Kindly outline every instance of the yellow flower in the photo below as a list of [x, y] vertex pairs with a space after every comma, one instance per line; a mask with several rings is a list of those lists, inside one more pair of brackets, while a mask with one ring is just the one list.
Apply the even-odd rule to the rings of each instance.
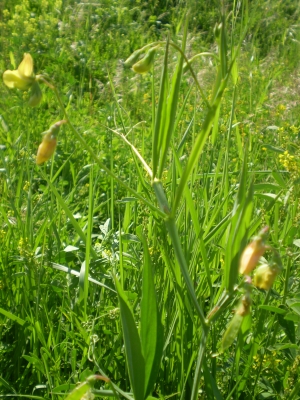
[[31, 95], [29, 101], [29, 106], [35, 106], [39, 104], [42, 98], [42, 93], [38, 84], [36, 75], [34, 74], [33, 67], [33, 59], [29, 53], [25, 53], [23, 60], [19, 66], [17, 70], [8, 70], [3, 73], [3, 80], [4, 84], [10, 88], [16, 88], [20, 90], [25, 91], [31, 88]]
[[13, 71], [9, 70], [5, 71], [3, 75], [3, 80], [6, 86], [10, 88], [16, 88], [22, 90], [28, 90], [32, 86], [35, 81], [35, 75], [33, 71], [33, 59], [29, 53], [25, 53], [23, 60], [19, 66], [18, 69]]
[[244, 275], [246, 275], [250, 273], [256, 266], [261, 256], [263, 255], [267, 248], [264, 242], [264, 236], [259, 236], [253, 240], [244, 250], [241, 256], [239, 266], [239, 272]]
[[273, 265], [271, 266], [267, 264], [263, 264], [257, 269], [255, 274], [254, 277], [254, 285], [260, 289], [269, 290], [272, 286], [274, 282], [276, 277], [280, 271], [279, 267], [277, 265]]
[[40, 165], [47, 161], [51, 158], [55, 151], [57, 144], [57, 136], [61, 125], [67, 122], [68, 121], [63, 120], [58, 122], [51, 126], [49, 130], [44, 133], [44, 136], [42, 142], [39, 147], [38, 150], [36, 158], [36, 165]]

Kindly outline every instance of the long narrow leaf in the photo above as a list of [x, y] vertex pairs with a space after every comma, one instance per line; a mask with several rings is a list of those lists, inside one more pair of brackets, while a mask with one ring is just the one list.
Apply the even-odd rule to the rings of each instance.
[[123, 333], [126, 354], [126, 358], [130, 380], [135, 400], [144, 400], [145, 374], [145, 365], [144, 358], [142, 354], [141, 342], [131, 308], [124, 292], [121, 287], [119, 281], [115, 278], [116, 289], [117, 289], [120, 306], [120, 310], [122, 323]]
[[144, 257], [143, 280], [143, 294], [141, 304], [141, 332], [140, 330], [142, 350], [145, 362], [145, 399], [152, 392], [156, 379], [161, 359], [163, 347], [163, 329], [158, 309], [151, 261], [147, 245], [144, 238]]

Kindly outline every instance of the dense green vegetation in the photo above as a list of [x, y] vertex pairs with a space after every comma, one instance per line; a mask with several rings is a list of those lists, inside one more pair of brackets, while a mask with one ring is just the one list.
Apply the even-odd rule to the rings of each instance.
[[[299, 222], [300, 142], [299, 5], [297, 0], [188, 1], [178, 0], [93, 0], [0, 0], [0, 72], [18, 69], [25, 53], [32, 54], [35, 76], [17, 77], [21, 90], [9, 88], [1, 81], [0, 92], [0, 396], [63, 400], [72, 389], [78, 388], [69, 399], [121, 397], [138, 400], [154, 397], [164, 399], [300, 399], [300, 235]], [[259, 262], [277, 273], [272, 287], [258, 288], [258, 271], [253, 281], [238, 273], [240, 257], [245, 247], [267, 225], [263, 245], [267, 246]], [[42, 165], [36, 165], [36, 155], [44, 133], [58, 121], [64, 121], [58, 133], [56, 153]], [[146, 74], [136, 74], [125, 61], [132, 53], [148, 45], [139, 58], [156, 47], [154, 63]], [[38, 84], [44, 94], [41, 103], [31, 108], [33, 88], [38, 99]], [[189, 65], [185, 62], [200, 53]]]

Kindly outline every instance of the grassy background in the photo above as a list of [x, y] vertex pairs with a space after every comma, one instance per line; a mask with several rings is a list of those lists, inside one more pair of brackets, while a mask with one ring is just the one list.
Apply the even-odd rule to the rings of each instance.
[[[0, 393], [35, 395], [47, 399], [63, 399], [65, 393], [100, 368], [125, 392], [131, 391], [120, 317], [120, 306], [112, 276], [117, 275], [134, 312], [135, 321], [139, 326], [142, 291], [143, 251], [142, 234], [146, 237], [153, 267], [158, 306], [164, 329], [162, 358], [153, 393], [155, 397], [190, 398], [200, 337], [200, 325], [188, 301], [166, 228], [160, 215], [139, 201], [118, 181], [109, 176], [92, 158], [67, 126], [62, 127], [55, 158], [40, 168], [35, 166], [35, 155], [43, 132], [63, 116], [52, 91], [44, 87], [42, 105], [32, 109], [27, 106], [27, 93], [8, 90], [3, 83], [0, 87], [0, 300]], [[270, 242], [281, 254], [284, 269], [269, 293], [254, 288], [252, 313], [244, 322], [236, 341], [225, 353], [219, 355], [219, 344], [239, 296], [234, 296], [210, 331], [204, 365], [199, 384], [199, 399], [213, 398], [236, 399], [298, 399], [300, 372], [299, 338], [300, 334], [299, 217], [300, 94], [299, 59], [299, 6], [297, 1], [254, 1], [248, 2], [226, 1], [228, 42], [237, 45], [247, 21], [248, 27], [237, 61], [238, 83], [229, 82], [222, 101], [215, 139], [210, 136], [190, 178], [186, 196], [178, 208], [176, 223], [185, 257], [197, 296], [206, 316], [224, 290], [224, 271], [229, 262], [228, 249], [234, 209], [242, 186], [252, 210], [251, 218], [239, 245], [241, 249], [265, 224], [270, 226]], [[157, 102], [164, 56], [163, 46], [157, 52], [153, 74], [136, 75], [122, 63], [135, 50], [151, 42], [169, 38], [181, 46], [185, 16], [190, 11], [186, 53], [188, 58], [200, 52], [219, 52], [213, 29], [221, 19], [219, 1], [195, 2], [175, 1], [81, 1], [45, 0], [1, 1], [0, 5], [0, 72], [17, 67], [26, 51], [33, 55], [36, 73], [48, 74], [58, 87], [72, 123], [95, 152], [103, 165], [155, 206], [156, 200], [150, 184], [129, 149], [111, 129], [124, 133], [152, 166], [152, 95]], [[179, 117], [162, 177], [164, 188], [171, 203], [185, 162], [192, 149], [206, 114], [206, 107], [189, 75], [183, 75], [178, 97]], [[192, 65], [207, 97], [212, 98], [218, 61], [212, 56], [199, 58]], [[86, 260], [93, 282], [83, 288], [78, 276]], [[173, 72], [179, 55], [170, 48], [169, 67]], [[106, 385], [96, 383], [97, 390]], [[93, 253], [87, 258], [91, 245]]]

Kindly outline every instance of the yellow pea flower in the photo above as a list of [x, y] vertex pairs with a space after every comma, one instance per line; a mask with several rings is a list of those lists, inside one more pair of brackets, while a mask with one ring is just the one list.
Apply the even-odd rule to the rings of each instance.
[[244, 275], [248, 275], [257, 265], [260, 259], [268, 248], [265, 243], [266, 238], [268, 230], [268, 227], [265, 227], [260, 233], [244, 250], [241, 256], [239, 266], [239, 272]]
[[68, 121], [63, 120], [56, 123], [50, 127], [48, 131], [44, 132], [44, 136], [42, 142], [39, 146], [36, 158], [36, 165], [40, 165], [49, 160], [55, 152], [57, 144], [57, 137], [61, 125], [67, 122]]
[[24, 91], [29, 89], [35, 81], [35, 75], [33, 71], [33, 59], [29, 53], [25, 53], [23, 60], [19, 66], [17, 70], [12, 70], [14, 71], [9, 70], [5, 71], [3, 75], [3, 80], [6, 86], [10, 88], [16, 88]]
[[276, 278], [280, 271], [280, 269], [277, 265], [273, 265], [263, 264], [256, 270], [254, 277], [254, 285], [260, 289], [269, 290], [272, 286]]
[[3, 81], [6, 86], [10, 88], [16, 88], [20, 90], [25, 91], [31, 89], [31, 95], [29, 101], [29, 105], [34, 106], [38, 105], [42, 98], [42, 93], [38, 84], [36, 75], [34, 74], [33, 65], [33, 61], [32, 57], [29, 53], [25, 53], [23, 60], [19, 66], [17, 70], [8, 70], [3, 73]]

